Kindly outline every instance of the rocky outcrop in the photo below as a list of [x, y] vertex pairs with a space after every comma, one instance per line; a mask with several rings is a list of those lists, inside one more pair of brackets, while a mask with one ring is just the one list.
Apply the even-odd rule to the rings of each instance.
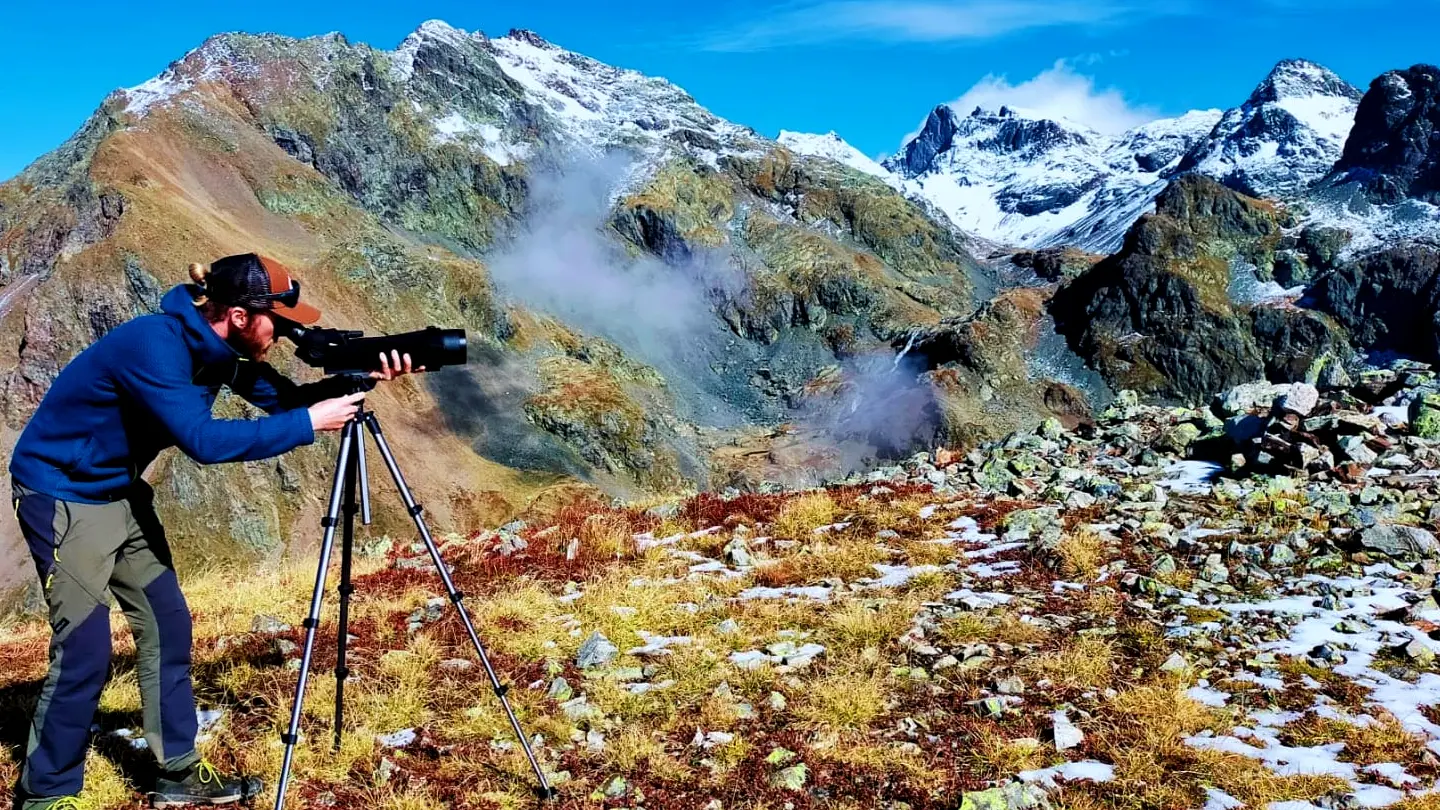
[[1033, 271], [1042, 280], [1052, 282], [1072, 280], [1105, 257], [1072, 248], [1047, 248], [1039, 250], [1019, 252], [1010, 257], [1011, 263], [1017, 267]]
[[972, 316], [961, 319], [951, 319], [916, 332], [895, 347], [920, 368], [940, 400], [945, 434], [950, 444], [967, 447], [996, 438], [1012, 430], [1033, 428], [1046, 418], [1057, 418], [1070, 428], [1091, 420], [1089, 397], [1074, 386], [1036, 373], [1035, 355], [1050, 324], [1045, 307], [1050, 288], [1017, 288], [1001, 293]]
[[1273, 267], [1276, 247], [1280, 244], [1282, 216], [1271, 204], [1240, 195], [1203, 176], [1188, 175], [1172, 183], [1157, 200], [1157, 211], [1139, 222], [1127, 237], [1125, 248], [1059, 289], [1050, 308], [1072, 347], [1117, 388], [1129, 388], [1173, 401], [1193, 403], [1240, 382], [1269, 375], [1282, 380], [1301, 379], [1317, 358], [1327, 351], [1344, 351], [1345, 342], [1324, 315], [1268, 303], [1237, 304], [1230, 295], [1231, 274], [1239, 267]]
[[1330, 313], [1349, 329], [1357, 343], [1367, 348], [1398, 352], [1429, 362], [1440, 360], [1440, 324], [1436, 315], [1440, 300], [1440, 249], [1422, 244], [1393, 247], [1347, 262], [1318, 278], [1309, 290], [1307, 304]]
[[1374, 80], [1359, 105], [1353, 127], [1330, 184], [1359, 183], [1373, 202], [1390, 205], [1409, 198], [1440, 204], [1440, 109], [1440, 69], [1432, 65], [1417, 65], [1408, 69], [1387, 72]]

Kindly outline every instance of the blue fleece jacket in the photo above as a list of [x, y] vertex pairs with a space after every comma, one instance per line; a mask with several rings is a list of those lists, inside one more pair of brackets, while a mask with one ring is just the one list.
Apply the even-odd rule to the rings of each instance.
[[[10, 466], [11, 477], [23, 486], [62, 500], [99, 504], [120, 500], [162, 449], [174, 446], [203, 464], [260, 459], [275, 456], [315, 441], [307, 406], [343, 392], [344, 381], [333, 379], [299, 387], [267, 364], [247, 360], [217, 335], [192, 302], [199, 289], [181, 284], [164, 295], [160, 313], [142, 316], [118, 326], [75, 357], [56, 378], [16, 444]], [[226, 420], [213, 418], [210, 411], [222, 384], [271, 415], [255, 419]]]

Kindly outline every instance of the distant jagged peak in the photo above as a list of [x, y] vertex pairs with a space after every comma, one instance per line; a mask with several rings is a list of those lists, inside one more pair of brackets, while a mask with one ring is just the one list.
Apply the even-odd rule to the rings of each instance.
[[1288, 99], [1316, 96], [1329, 96], [1346, 98], [1358, 103], [1362, 95], [1361, 91], [1327, 68], [1312, 61], [1297, 58], [1281, 60], [1249, 96], [1249, 104], [1254, 105], [1277, 102]]
[[413, 41], [435, 41], [458, 45], [465, 44], [476, 40], [483, 41], [487, 38], [481, 31], [471, 32], [455, 27], [440, 19], [431, 19], [424, 22], [402, 42], [401, 48]]
[[513, 28], [506, 34], [506, 38], [524, 42], [536, 48], [549, 49], [553, 49], [558, 47], [549, 42], [532, 30]]

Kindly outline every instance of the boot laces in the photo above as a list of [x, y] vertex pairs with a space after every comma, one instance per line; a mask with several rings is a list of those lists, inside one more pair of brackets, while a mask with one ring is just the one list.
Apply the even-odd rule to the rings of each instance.
[[203, 759], [196, 765], [196, 770], [200, 783], [204, 785], [214, 782], [218, 784], [223, 781], [217, 769], [207, 760]]

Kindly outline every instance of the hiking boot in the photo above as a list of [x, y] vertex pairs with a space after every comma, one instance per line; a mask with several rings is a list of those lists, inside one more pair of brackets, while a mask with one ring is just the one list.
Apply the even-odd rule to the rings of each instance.
[[68, 796], [36, 797], [26, 797], [17, 805], [22, 810], [89, 810], [90, 805], [83, 802], [78, 796], [70, 795]]
[[150, 795], [152, 808], [180, 807], [190, 805], [217, 805], [234, 803], [257, 796], [263, 789], [263, 783], [259, 779], [252, 777], [225, 778], [207, 761], [202, 760], [188, 770], [180, 773], [163, 773], [157, 778], [155, 788]]

